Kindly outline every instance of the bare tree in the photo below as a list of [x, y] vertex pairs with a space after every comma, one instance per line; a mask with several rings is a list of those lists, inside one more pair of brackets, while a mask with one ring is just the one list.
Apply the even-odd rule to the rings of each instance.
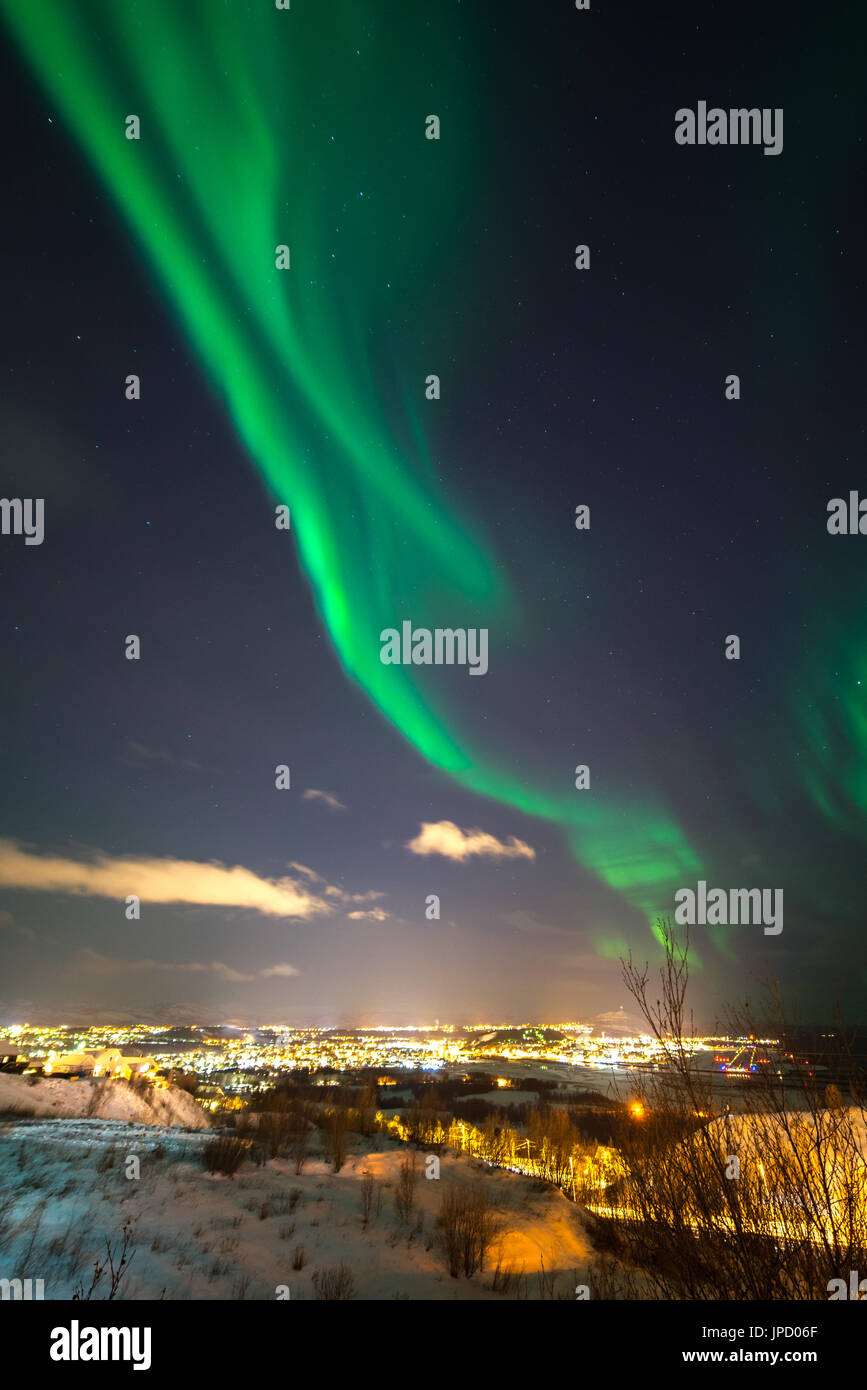
[[359, 1114], [359, 1124], [360, 1132], [366, 1136], [372, 1134], [375, 1128], [375, 1121], [378, 1103], [378, 1091], [374, 1079], [369, 1079], [360, 1095], [358, 1108]]
[[[688, 937], [677, 941], [668, 920], [658, 923], [665, 953], [658, 999], [649, 997], [649, 966], [637, 967], [630, 956], [623, 964], [624, 980], [659, 1043], [665, 1065], [644, 1087], [648, 1121], [620, 1146], [624, 1170], [614, 1189], [589, 1204], [609, 1229], [600, 1233], [613, 1251], [638, 1263], [657, 1295], [670, 1298], [780, 1300], [827, 1298], [830, 1280], [867, 1266], [867, 1137], [860, 1082], [850, 1065], [846, 1071], [849, 1101], [839, 1088], [824, 1086], [806, 1065], [784, 1068], [780, 1057], [749, 1080], [736, 1115], [717, 1101], [710, 1078], [696, 1065], [693, 1018], [687, 1018]], [[786, 1038], [791, 1030], [775, 986], [770, 984], [764, 1017], [759, 1022], [749, 1006], [730, 1011], [730, 1034], [749, 1039]]]
[[345, 1161], [347, 1145], [348, 1115], [345, 1107], [337, 1107], [328, 1114], [325, 1121], [324, 1136], [325, 1151], [331, 1163], [335, 1174], [340, 1171]]
[[363, 1227], [367, 1227], [369, 1223], [373, 1206], [373, 1200], [377, 1185], [373, 1174], [368, 1170], [364, 1170], [360, 1183]]
[[308, 1155], [311, 1124], [305, 1110], [293, 1110], [289, 1114], [289, 1130], [287, 1138], [287, 1146], [290, 1157], [294, 1163], [294, 1170], [296, 1175], [301, 1176]]
[[418, 1164], [416, 1151], [406, 1152], [401, 1161], [395, 1198], [396, 1209], [399, 1219], [405, 1224], [409, 1224], [411, 1220], [415, 1202], [415, 1195], [418, 1178]]
[[467, 1278], [484, 1269], [485, 1260], [492, 1244], [502, 1231], [502, 1225], [495, 1212], [487, 1189], [480, 1182], [471, 1185], [451, 1186], [444, 1188], [438, 1222], [449, 1274], [457, 1278], [462, 1272]]

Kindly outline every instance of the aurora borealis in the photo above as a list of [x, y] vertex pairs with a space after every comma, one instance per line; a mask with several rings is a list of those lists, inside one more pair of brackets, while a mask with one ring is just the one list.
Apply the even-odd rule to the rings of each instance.
[[[160, 413], [149, 469], [172, 471], [171, 439], [206, 380], [235, 452], [214, 462], [215, 488], [250, 487], [237, 473], [243, 458], [258, 478], [263, 540], [276, 504], [291, 507], [292, 547], [269, 575], [268, 612], [306, 606], [337, 657], [315, 674], [343, 686], [339, 707], [363, 761], [373, 708], [385, 719], [378, 731], [380, 805], [366, 810], [387, 842], [433, 818], [543, 841], [554, 862], [544, 892], [514, 871], [514, 911], [538, 913], [565, 937], [580, 903], [581, 959], [653, 950], [653, 923], [679, 887], [703, 878], [786, 887], [786, 942], [761, 958], [798, 977], [818, 943], [797, 941], [813, 920], [846, 947], [858, 941], [854, 889], [865, 840], [864, 565], [857, 539], [827, 537], [825, 501], [864, 480], [848, 343], [810, 274], [842, 248], [851, 211], [840, 181], [830, 227], [824, 220], [832, 169], [801, 186], [819, 136], [809, 130], [792, 79], [773, 73], [766, 94], [733, 92], [731, 100], [786, 108], [786, 151], [772, 161], [751, 150], [678, 150], [670, 132], [676, 105], [639, 65], [640, 33], [618, 37], [602, 18], [564, 13], [538, 25], [520, 53], [520, 8], [382, 3], [251, 4], [149, 0], [136, 6], [0, 0], [33, 116], [50, 112], [56, 150], [87, 199], [104, 198], [100, 237], [140, 271], [130, 303], [156, 293], [159, 315], [191, 352], [190, 375], [173, 388], [142, 371], [142, 408]], [[408, 618], [422, 626], [489, 629], [490, 672], [478, 682], [444, 669], [382, 665], [378, 634]], [[742, 933], [728, 927], [695, 944], [696, 969], [740, 973]], [[618, 107], [594, 69], [619, 47], [630, 83]], [[286, 704], [295, 746], [327, 744], [326, 729]], [[315, 864], [328, 879], [342, 868], [270, 843], [267, 857]], [[572, 246], [587, 241], [594, 256], [587, 289], [572, 264]], [[252, 623], [267, 594], [248, 579], [239, 603]], [[98, 814], [88, 828], [68, 827], [78, 844], [106, 845]], [[202, 859], [248, 862], [227, 836]], [[149, 853], [198, 859], [200, 850], [152, 841]], [[721, 382], [737, 369], [745, 398], [726, 405]], [[2, 834], [41, 843], [35, 822], [27, 834], [7, 812]], [[285, 617], [278, 635], [303, 662], [302, 639]], [[789, 332], [802, 297], [814, 340]], [[48, 172], [29, 216], [42, 217], [53, 196]], [[743, 637], [741, 663], [722, 657], [728, 632]], [[591, 505], [591, 530], [575, 532], [576, 503]], [[591, 791], [574, 789], [576, 764], [592, 767]], [[442, 399], [425, 399], [428, 373], [440, 375]], [[441, 139], [424, 138], [428, 113], [440, 116]], [[336, 783], [312, 766], [302, 774], [314, 787]], [[141, 118], [141, 139], [123, 134], [130, 112]], [[116, 503], [136, 530], [133, 495]], [[291, 249], [289, 270], [274, 265], [280, 245]], [[384, 804], [404, 828], [377, 822]], [[128, 350], [118, 373], [137, 369]]]

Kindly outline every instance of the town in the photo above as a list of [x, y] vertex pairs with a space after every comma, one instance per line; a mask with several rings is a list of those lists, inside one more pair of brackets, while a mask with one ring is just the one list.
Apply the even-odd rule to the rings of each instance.
[[[549, 1025], [494, 1023], [447, 1025], [437, 1023], [396, 1028], [296, 1028], [283, 1024], [263, 1024], [247, 1028], [216, 1025], [159, 1026], [150, 1024], [72, 1026], [62, 1023], [46, 1025], [20, 1024], [0, 1028], [0, 1069], [24, 1074], [74, 1078], [90, 1077], [141, 1078], [161, 1089], [186, 1078], [197, 1081], [197, 1097], [207, 1110], [236, 1109], [240, 1099], [273, 1086], [282, 1077], [301, 1072], [318, 1084], [338, 1084], [338, 1078], [375, 1071], [381, 1085], [398, 1084], [401, 1076], [414, 1071], [457, 1075], [467, 1070], [496, 1071], [504, 1089], [522, 1075], [569, 1089], [593, 1084], [596, 1090], [607, 1075], [613, 1085], [628, 1072], [654, 1071], [664, 1063], [664, 1048], [653, 1035], [601, 1030], [580, 1021]], [[772, 1050], [775, 1039], [693, 1038], [688, 1045], [698, 1060], [703, 1053], [716, 1070], [757, 1042]]]

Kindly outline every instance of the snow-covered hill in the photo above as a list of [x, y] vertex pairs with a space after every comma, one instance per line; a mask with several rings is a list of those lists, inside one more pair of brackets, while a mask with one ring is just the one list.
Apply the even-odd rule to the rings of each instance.
[[[364, 1300], [422, 1299], [426, 1300], [573, 1297], [576, 1283], [593, 1284], [593, 1258], [578, 1208], [557, 1190], [506, 1171], [485, 1169], [480, 1161], [443, 1153], [441, 1179], [426, 1181], [421, 1154], [412, 1220], [402, 1221], [395, 1204], [406, 1150], [381, 1136], [353, 1137], [347, 1164], [335, 1175], [321, 1158], [311, 1158], [299, 1177], [289, 1161], [274, 1159], [259, 1167], [246, 1161], [234, 1180], [204, 1170], [201, 1151], [214, 1134], [96, 1119], [0, 1120], [0, 1278], [44, 1279], [44, 1298], [66, 1300], [79, 1290], [87, 1298], [96, 1262], [105, 1262], [107, 1240], [117, 1266], [126, 1227], [130, 1262], [116, 1297], [120, 1299], [234, 1300], [317, 1299], [317, 1279], [342, 1264], [351, 1273], [354, 1297]], [[504, 1226], [483, 1272], [470, 1279], [449, 1277], [437, 1223], [445, 1190], [482, 1181]], [[492, 1275], [498, 1259], [522, 1284], [496, 1293]], [[363, 1221], [363, 1181], [374, 1183], [369, 1222]], [[108, 1273], [102, 1274], [89, 1298], [108, 1297]], [[537, 1275], [543, 1269], [551, 1290], [544, 1294]]]
[[39, 1117], [71, 1118], [84, 1117], [199, 1129], [208, 1128], [209, 1122], [204, 1111], [187, 1092], [179, 1090], [134, 1089], [122, 1081], [105, 1078], [97, 1080], [68, 1080], [57, 1078], [32, 1078], [16, 1074], [0, 1073], [0, 1117], [34, 1118]]

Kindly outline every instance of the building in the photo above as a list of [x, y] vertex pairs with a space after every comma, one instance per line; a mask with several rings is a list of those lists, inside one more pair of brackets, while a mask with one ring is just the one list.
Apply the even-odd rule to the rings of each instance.
[[92, 1054], [82, 1051], [50, 1056], [46, 1061], [43, 1069], [46, 1076], [63, 1076], [70, 1077], [92, 1076], [94, 1071], [94, 1059]]
[[153, 1077], [157, 1068], [155, 1058], [135, 1055], [126, 1056], [113, 1047], [91, 1051], [74, 1052], [48, 1057], [43, 1070], [46, 1075], [73, 1077], [109, 1077], [128, 1079], [138, 1076]]

